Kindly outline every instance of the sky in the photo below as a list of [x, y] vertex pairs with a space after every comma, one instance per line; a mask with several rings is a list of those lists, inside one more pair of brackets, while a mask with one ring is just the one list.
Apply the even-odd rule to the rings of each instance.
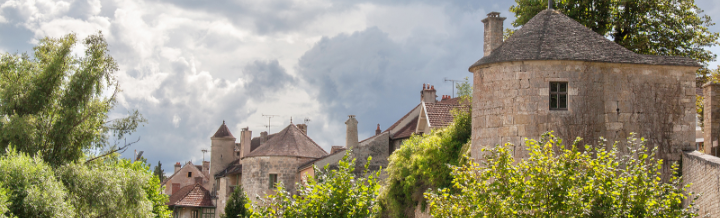
[[[481, 21], [491, 11], [500, 12], [506, 18], [504, 26], [509, 27], [514, 18], [508, 8], [516, 2], [509, 0], [458, 0], [452, 1], [412, 0], [264, 0], [208, 1], [186, 0], [0, 0], [0, 53], [32, 52], [32, 48], [42, 37], [59, 37], [75, 32], [81, 39], [101, 31], [108, 43], [110, 55], [118, 61], [119, 69], [116, 73], [122, 92], [117, 96], [117, 104], [110, 114], [111, 119], [122, 117], [136, 109], [149, 121], [128, 137], [128, 141], [140, 140], [121, 156], [131, 158], [133, 150], [144, 151], [144, 156], [153, 166], [162, 161], [165, 172], [172, 172], [173, 163], [192, 161], [197, 164], [211, 156], [200, 151], [210, 148], [210, 138], [224, 121], [234, 136], [239, 139], [241, 128], [248, 127], [256, 138], [263, 131], [277, 132], [292, 123], [307, 123], [309, 136], [328, 152], [332, 145], [345, 145], [345, 121], [348, 115], [357, 115], [360, 140], [373, 135], [378, 123], [383, 131], [419, 103], [422, 84], [428, 83], [436, 86], [438, 96], [452, 95], [452, 80], [473, 79], [467, 68], [483, 56], [483, 25]], [[720, 3], [715, 0], [696, 0], [696, 4], [713, 18], [720, 19]], [[710, 31], [720, 32], [720, 26], [716, 25]], [[720, 53], [720, 48], [712, 47], [711, 52]], [[713, 68], [720, 63], [716, 61], [709, 65]], [[83, 51], [79, 48], [74, 51], [79, 55]]]

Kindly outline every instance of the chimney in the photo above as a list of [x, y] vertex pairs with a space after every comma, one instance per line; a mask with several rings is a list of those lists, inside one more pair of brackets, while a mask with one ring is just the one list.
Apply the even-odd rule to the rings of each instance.
[[202, 165], [203, 167], [202, 166], [202, 171], [204, 174], [208, 174], [209, 172], [209, 168], [210, 162], [208, 161], [203, 161]]
[[305, 124], [297, 124], [296, 126], [304, 133], [307, 135], [307, 125]]
[[377, 128], [375, 132], [376, 134], [377, 135], [378, 135], [382, 132], [380, 128], [380, 124], [377, 124]]
[[500, 46], [503, 42], [503, 21], [507, 18], [503, 17], [499, 17], [500, 12], [492, 12], [486, 15], [489, 16], [481, 21], [484, 23], [484, 56], [490, 55], [493, 50]]
[[172, 186], [171, 195], [175, 193], [175, 192], [180, 190], [180, 184], [178, 183], [172, 183]]
[[266, 131], [264, 131], [260, 133], [260, 143], [261, 145], [265, 143], [268, 139], [268, 132]]
[[358, 144], [359, 146], [358, 135], [358, 131], [357, 126], [358, 122], [355, 118], [355, 115], [348, 115], [349, 119], [345, 122], [346, 126], [346, 148], [351, 149], [357, 147]]
[[177, 173], [179, 170], [180, 172], [181, 166], [180, 162], [176, 162], [176, 164], [174, 166], [174, 173]]
[[435, 87], [428, 84], [423, 84], [423, 89], [421, 92], [421, 102], [430, 103], [436, 103], [436, 99], [437, 95], [436, 94], [436, 90], [433, 88]]
[[248, 155], [251, 151], [251, 141], [252, 131], [249, 130], [249, 127], [244, 127], [246, 128], [242, 128], [241, 135], [241, 142], [240, 149], [241, 155], [240, 153], [240, 158], [242, 158]]
[[[703, 102], [704, 106], [704, 111], [703, 132], [704, 140], [703, 144], [704, 149], [704, 153], [709, 155], [718, 156], [718, 140], [720, 136], [720, 84], [717, 84], [710, 82], [703, 85], [703, 92], [704, 98]], [[685, 148], [682, 150], [689, 150], [689, 148]]]

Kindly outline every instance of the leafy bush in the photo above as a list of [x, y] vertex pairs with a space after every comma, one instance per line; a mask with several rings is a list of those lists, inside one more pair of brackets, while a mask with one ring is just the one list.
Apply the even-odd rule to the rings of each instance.
[[389, 157], [389, 164], [387, 169], [388, 177], [379, 197], [379, 202], [383, 214], [394, 217], [404, 217], [414, 213], [414, 208], [419, 204], [423, 209], [423, 193], [430, 188], [447, 188], [451, 186], [452, 179], [450, 165], [457, 165], [461, 162], [462, 154], [468, 151], [471, 134], [471, 120], [470, 113], [466, 111], [456, 111], [454, 121], [451, 125], [426, 135], [414, 135], [403, 142], [402, 146]]
[[7, 200], [8, 215], [13, 215], [19, 217], [75, 217], [74, 208], [64, 200], [67, 196], [67, 192], [64, 186], [56, 178], [52, 168], [41, 159], [38, 155], [31, 157], [26, 154], [17, 151], [10, 146], [6, 150], [4, 155], [0, 156], [0, 180], [4, 185], [8, 201]]
[[[451, 188], [440, 189], [433, 193], [424, 194], [429, 202], [431, 214], [436, 217], [691, 217], [697, 215], [693, 203], [695, 199], [692, 193], [683, 194], [688, 186], [681, 186], [681, 178], [674, 173], [667, 183], [662, 181], [661, 172], [662, 160], [656, 158], [657, 148], [647, 149], [644, 139], [636, 139], [633, 134], [628, 139], [627, 152], [619, 152], [616, 143], [608, 151], [603, 144], [592, 150], [588, 145], [585, 152], [579, 152], [576, 146], [579, 142], [579, 137], [568, 150], [563, 146], [561, 141], [549, 133], [542, 136], [541, 141], [527, 140], [525, 146], [530, 152], [530, 158], [514, 161], [512, 154], [513, 145], [507, 144], [484, 150], [484, 156], [479, 163], [468, 163], [458, 167], [452, 167], [454, 194]], [[673, 173], [678, 171], [677, 164], [672, 164]], [[684, 208], [682, 201], [692, 198]]]
[[239, 218], [249, 217], [250, 214], [246, 208], [246, 204], [249, 204], [249, 201], [244, 190], [241, 186], [237, 186], [233, 192], [229, 197], [227, 203], [225, 207], [223, 216], [225, 217], [236, 218], [241, 217]]
[[260, 202], [261, 206], [253, 206], [252, 211], [252, 217], [359, 217], [369, 217], [377, 214], [376, 200], [380, 186], [378, 182], [380, 171], [369, 173], [368, 169], [371, 157], [369, 157], [364, 169], [364, 173], [367, 177], [356, 178], [354, 172], [355, 160], [349, 161], [351, 151], [348, 150], [343, 158], [339, 161], [337, 170], [328, 170], [327, 164], [322, 171], [315, 167], [316, 176], [307, 178], [306, 184], [298, 184], [298, 194], [292, 196], [284, 190], [282, 183], [277, 186], [276, 194], [268, 196]]

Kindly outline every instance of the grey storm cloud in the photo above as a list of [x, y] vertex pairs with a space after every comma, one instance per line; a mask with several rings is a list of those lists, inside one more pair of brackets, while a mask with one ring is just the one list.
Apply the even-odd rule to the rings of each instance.
[[294, 78], [287, 73], [285, 69], [280, 66], [278, 60], [264, 61], [257, 60], [245, 66], [242, 73], [248, 78], [246, 89], [249, 97], [258, 99], [262, 99], [266, 93], [281, 89], [294, 82]]

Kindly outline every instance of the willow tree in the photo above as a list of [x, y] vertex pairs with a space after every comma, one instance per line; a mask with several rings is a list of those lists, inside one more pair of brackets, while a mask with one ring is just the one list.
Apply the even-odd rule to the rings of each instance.
[[87, 37], [82, 43], [82, 47], [86, 48], [83, 55], [79, 56], [72, 55], [72, 50], [79, 47], [75, 34], [70, 34], [60, 38], [43, 38], [35, 48], [32, 56], [27, 54], [4, 54], [0, 56], [0, 152], [4, 152], [9, 145], [24, 153], [39, 154], [53, 167], [81, 159], [89, 149], [111, 148], [114, 144], [110, 140], [111, 135], [121, 138], [133, 132], [139, 124], [146, 120], [136, 111], [126, 118], [110, 120], [107, 115], [108, 111], [113, 108], [118, 88], [114, 73], [118, 68], [116, 62], [108, 53], [108, 46], [101, 33]]

